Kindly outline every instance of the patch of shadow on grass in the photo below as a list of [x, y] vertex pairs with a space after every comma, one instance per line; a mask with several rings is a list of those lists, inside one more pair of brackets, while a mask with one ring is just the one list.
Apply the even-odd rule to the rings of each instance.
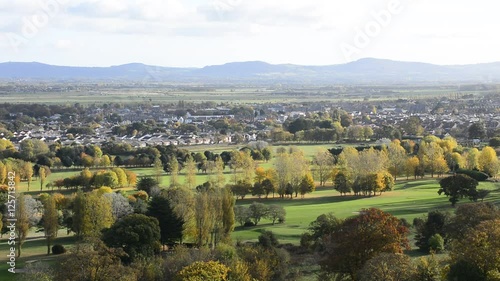
[[287, 198], [274, 198], [262, 199], [250, 198], [236, 201], [236, 205], [243, 205], [250, 204], [253, 202], [258, 202], [266, 204], [271, 204], [280, 205], [284, 207], [291, 206], [296, 206], [313, 205], [322, 204], [337, 203], [351, 201], [368, 198], [370, 197], [365, 196], [357, 196], [351, 195], [343, 196], [338, 195], [334, 196], [324, 196], [320, 197], [308, 198], [293, 197], [293, 199]]

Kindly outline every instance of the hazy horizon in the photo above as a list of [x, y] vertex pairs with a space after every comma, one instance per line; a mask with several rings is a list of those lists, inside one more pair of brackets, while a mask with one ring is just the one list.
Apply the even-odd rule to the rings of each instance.
[[238, 0], [124, 0], [75, 0], [44, 0], [38, 1], [21, 0], [0, 3], [0, 14], [3, 20], [0, 24], [0, 62], [40, 62], [53, 65], [76, 66], [108, 66], [132, 63], [176, 67], [200, 67], [231, 62], [262, 61], [273, 64], [317, 65], [332, 65], [345, 63], [363, 58], [378, 58], [398, 61], [421, 62], [442, 65], [457, 65], [496, 62], [500, 60], [500, 41], [494, 37], [499, 21], [494, 1], [483, 1], [481, 6], [476, 3], [459, 3], [449, 0], [437, 2], [428, 0], [379, 0], [366, 3], [362, 0], [356, 0], [347, 2], [322, 0], [311, 1], [259, 0], [252, 1]]

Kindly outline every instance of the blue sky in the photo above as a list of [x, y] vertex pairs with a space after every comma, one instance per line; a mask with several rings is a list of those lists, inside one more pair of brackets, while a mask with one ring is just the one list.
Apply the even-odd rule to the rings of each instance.
[[496, 2], [491, 1], [411, 0], [352, 0], [346, 1], [326, 0], [81, 0], [0, 0], [0, 62], [11, 61], [34, 61], [62, 65], [105, 66], [136, 62], [166, 66], [188, 66], [197, 67], [235, 61], [247, 61], [258, 60], [274, 63], [289, 63], [307, 65], [323, 65], [343, 63], [365, 57], [371, 57], [410, 61], [419, 61], [440, 64], [462, 64], [500, 61], [500, 41], [497, 29], [500, 24]]

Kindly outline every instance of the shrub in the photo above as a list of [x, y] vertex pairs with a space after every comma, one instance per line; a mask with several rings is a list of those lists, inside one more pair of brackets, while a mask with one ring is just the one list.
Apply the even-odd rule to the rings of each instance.
[[256, 225], [251, 221], [246, 221], [243, 226], [246, 227], [251, 227]]
[[428, 243], [431, 250], [438, 252], [444, 250], [444, 241], [443, 237], [439, 234], [434, 234], [434, 235], [430, 237]]
[[64, 246], [59, 244], [55, 244], [52, 248], [52, 253], [55, 255], [62, 254], [66, 252], [66, 250]]
[[271, 231], [264, 231], [258, 238], [259, 244], [264, 247], [267, 248], [271, 247], [275, 247], [279, 245], [279, 242], [275, 234]]
[[468, 176], [478, 181], [483, 181], [487, 180], [489, 176], [485, 173], [478, 171], [472, 170], [460, 169], [455, 172], [458, 174], [463, 174]]

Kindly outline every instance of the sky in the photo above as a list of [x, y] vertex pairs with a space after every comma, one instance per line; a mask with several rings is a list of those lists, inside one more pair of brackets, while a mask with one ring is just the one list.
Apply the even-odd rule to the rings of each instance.
[[306, 65], [328, 65], [345, 63], [367, 57], [441, 64], [467, 64], [500, 61], [500, 37], [497, 30], [500, 25], [499, 8], [500, 4], [491, 0], [476, 1], [446, 0], [268, 0], [14, 0], [0, 0], [0, 62], [15, 61], [34, 61], [58, 65], [85, 66], [109, 66], [135, 62], [163, 66], [188, 67], [199, 67], [237, 61], [263, 61], [274, 64], [287, 63]]

